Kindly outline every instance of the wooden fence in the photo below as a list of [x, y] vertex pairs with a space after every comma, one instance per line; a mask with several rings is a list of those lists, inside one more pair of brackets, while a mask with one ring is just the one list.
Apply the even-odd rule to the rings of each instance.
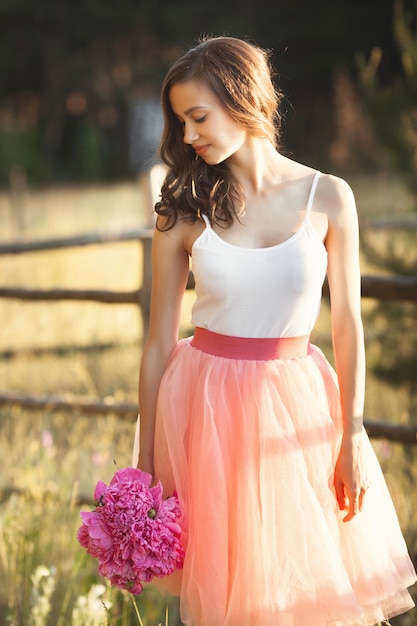
[[107, 290], [81, 289], [36, 289], [24, 287], [0, 287], [0, 298], [12, 298], [33, 301], [57, 301], [62, 300], [91, 301], [112, 304], [134, 304], [140, 307], [145, 333], [148, 324], [151, 283], [151, 260], [152, 228], [139, 228], [113, 234], [90, 233], [66, 238], [42, 240], [27, 242], [14, 242], [0, 245], [0, 255], [14, 255], [26, 253], [32, 253], [49, 250], [49, 251], [80, 246], [97, 245], [117, 242], [138, 241], [142, 251], [142, 284], [137, 290], [120, 292]]
[[[20, 392], [0, 392], [0, 407], [6, 405], [16, 405], [23, 408], [32, 410], [62, 410], [85, 415], [106, 416], [110, 413], [119, 418], [134, 422], [137, 417], [137, 404], [132, 402], [119, 402], [109, 398], [103, 399], [80, 397], [65, 395], [33, 395]], [[387, 439], [405, 444], [417, 444], [417, 427], [401, 424], [393, 424], [365, 419], [365, 427], [370, 437], [377, 439]]]
[[[151, 286], [151, 252], [153, 228], [150, 226], [112, 234], [95, 232], [66, 238], [31, 241], [18, 241], [0, 244], [0, 255], [16, 255], [81, 246], [96, 245], [127, 241], [137, 241], [141, 247], [143, 269], [141, 285], [134, 291], [119, 291], [84, 289], [36, 289], [25, 287], [0, 287], [0, 298], [11, 298], [29, 301], [59, 301], [63, 300], [99, 302], [109, 304], [131, 304], [139, 307], [143, 325], [143, 337], [147, 337]], [[0, 405], [12, 404], [39, 410], [53, 407], [58, 409], [99, 414], [110, 413], [133, 420], [138, 412], [135, 404], [119, 403], [88, 398], [73, 399], [60, 397], [38, 396], [8, 392], [0, 392]], [[362, 276], [361, 283], [362, 297], [383, 300], [417, 301], [417, 277], [391, 276]], [[371, 420], [366, 420], [365, 424], [370, 436], [376, 438], [386, 438], [404, 443], [417, 443], [417, 427], [376, 422]], [[153, 204], [157, 195], [163, 171], [157, 166], [142, 183], [149, 202]], [[414, 221], [396, 224], [389, 220], [388, 225], [379, 220], [372, 227], [388, 228], [409, 226], [415, 227]], [[191, 271], [186, 289], [194, 289], [194, 281]]]

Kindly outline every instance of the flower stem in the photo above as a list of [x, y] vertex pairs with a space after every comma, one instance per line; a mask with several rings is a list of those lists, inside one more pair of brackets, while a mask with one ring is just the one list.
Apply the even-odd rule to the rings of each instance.
[[135, 600], [133, 594], [130, 594], [136, 615], [138, 619], [140, 626], [144, 626], [141, 618], [140, 613]]

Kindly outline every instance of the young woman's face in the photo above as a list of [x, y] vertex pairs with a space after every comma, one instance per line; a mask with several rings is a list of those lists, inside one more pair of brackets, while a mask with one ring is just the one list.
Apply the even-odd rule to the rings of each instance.
[[234, 155], [244, 144], [247, 138], [247, 132], [236, 123], [214, 97], [211, 91], [201, 83], [192, 80], [184, 83], [177, 84], [171, 87], [169, 94], [170, 103], [173, 111], [183, 126], [184, 135], [183, 139], [185, 143], [191, 145], [199, 156], [209, 164], [214, 165], [220, 163]]

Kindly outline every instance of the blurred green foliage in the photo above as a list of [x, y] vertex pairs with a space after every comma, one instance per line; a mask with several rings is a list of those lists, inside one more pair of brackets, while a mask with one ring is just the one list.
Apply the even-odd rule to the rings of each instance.
[[47, 176], [48, 164], [44, 159], [40, 158], [41, 132], [39, 127], [20, 129], [0, 126], [0, 176], [1, 182], [5, 182], [10, 171], [17, 166], [25, 171], [27, 178], [31, 181], [38, 182]]
[[394, 0], [393, 31], [403, 71], [387, 84], [382, 82], [378, 72], [386, 51], [375, 47], [366, 61], [363, 55], [358, 56], [363, 97], [371, 115], [378, 139], [383, 149], [383, 164], [401, 174], [413, 191], [417, 192], [417, 29], [416, 14], [406, 11], [403, 0]]
[[[273, 61], [279, 73], [279, 83], [285, 95], [284, 110], [286, 117], [284, 145], [288, 153], [324, 169], [334, 167], [330, 147], [334, 139], [335, 129], [333, 94], [335, 74], [342, 68], [358, 83], [356, 56], [359, 51], [366, 60], [375, 48], [385, 51], [377, 67], [375, 78], [387, 86], [403, 80], [408, 66], [404, 65], [404, 52], [398, 46], [392, 26], [395, 0], [321, 0], [296, 0], [272, 3], [268, 0], [240, 0], [201, 2], [189, 0], [86, 0], [5, 0], [0, 5], [0, 127], [2, 146], [0, 153], [0, 185], [9, 185], [10, 170], [18, 166], [25, 170], [29, 183], [82, 180], [104, 180], [129, 176], [129, 117], [132, 104], [159, 92], [161, 79], [170, 63], [203, 33], [246, 37], [273, 51]], [[375, 102], [368, 100], [372, 113], [383, 119], [382, 109], [387, 110], [393, 105], [387, 95], [378, 92]], [[405, 8], [415, 22], [417, 15], [416, 0], [403, 0]], [[390, 150], [397, 151], [397, 139], [393, 133]], [[394, 104], [400, 112], [402, 104], [399, 98]], [[406, 121], [415, 131], [415, 121]], [[363, 166], [370, 165], [365, 157]]]

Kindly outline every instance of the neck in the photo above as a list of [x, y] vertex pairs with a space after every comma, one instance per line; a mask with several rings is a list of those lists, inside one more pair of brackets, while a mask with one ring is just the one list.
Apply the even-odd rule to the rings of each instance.
[[242, 186], [248, 194], [257, 193], [272, 183], [276, 183], [279, 176], [279, 171], [285, 158], [279, 154], [269, 140], [261, 138], [250, 138], [244, 146], [228, 160], [229, 167], [233, 175]]

